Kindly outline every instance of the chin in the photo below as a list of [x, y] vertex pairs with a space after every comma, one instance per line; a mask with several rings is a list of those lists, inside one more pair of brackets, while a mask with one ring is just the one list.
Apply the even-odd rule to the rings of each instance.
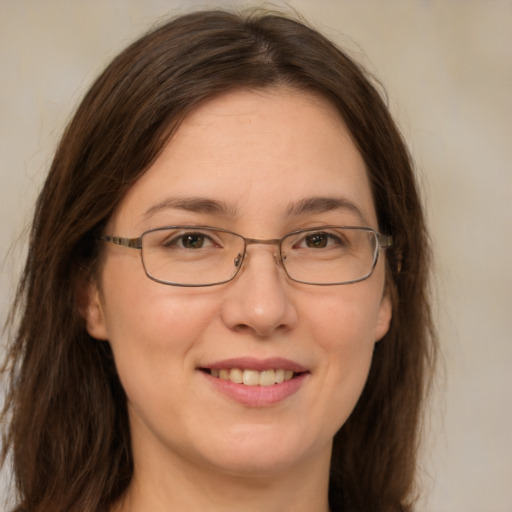
[[220, 461], [216, 461], [216, 470], [224, 474], [243, 478], [260, 478], [271, 477], [288, 472], [297, 465], [301, 461], [294, 455], [284, 454], [278, 457], [273, 453], [264, 453], [260, 450], [258, 456], [251, 457], [253, 454], [236, 455]]
[[319, 445], [307, 446], [306, 435], [301, 436], [286, 430], [274, 428], [275, 432], [258, 432], [253, 430], [251, 434], [246, 431], [244, 436], [232, 436], [228, 446], [221, 447], [221, 453], [216, 453], [211, 459], [218, 470], [226, 474], [242, 477], [256, 477], [275, 476], [289, 471], [304, 464], [308, 464], [310, 460], [315, 458], [315, 454], [326, 451], [330, 453], [332, 442], [328, 441], [322, 449]]

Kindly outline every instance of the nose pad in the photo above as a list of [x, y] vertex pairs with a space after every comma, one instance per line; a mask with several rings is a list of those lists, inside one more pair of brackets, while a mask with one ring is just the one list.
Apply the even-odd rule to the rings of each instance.
[[[239, 270], [241, 270], [240, 266], [246, 261], [248, 257], [248, 253], [246, 251], [245, 256], [241, 253], [238, 253], [236, 257], [234, 258], [233, 262], [235, 267]], [[284, 261], [287, 257], [283, 255], [282, 258], [278, 251], [274, 251], [273, 254], [274, 259], [277, 266], [283, 266], [284, 268]]]

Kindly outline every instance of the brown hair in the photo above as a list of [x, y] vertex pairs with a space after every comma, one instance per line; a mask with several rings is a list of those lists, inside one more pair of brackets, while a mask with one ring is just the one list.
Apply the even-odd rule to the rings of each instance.
[[372, 187], [381, 232], [393, 235], [394, 245], [387, 253], [388, 288], [393, 300], [393, 317], [389, 332], [376, 347], [368, 382], [355, 410], [335, 437], [331, 473], [330, 502], [333, 510], [368, 511], [410, 511], [414, 500], [416, 456], [423, 407], [433, 369], [435, 349], [427, 290], [429, 250], [423, 215], [408, 152], [383, 100], [362, 69], [324, 37], [301, 22], [273, 13], [241, 15], [220, 11], [202, 11], [174, 19], [138, 40], [116, 57], [90, 89], [63, 135], [36, 206], [27, 260], [11, 317], [19, 317], [6, 362], [11, 381], [2, 418], [9, 423], [4, 435], [3, 461], [11, 454], [21, 510], [31, 512], [75, 510], [93, 512], [116, 501], [129, 485], [133, 469], [125, 395], [118, 379], [109, 345], [89, 337], [75, 301], [80, 274], [93, 271], [97, 257], [95, 239], [128, 189], [153, 162], [183, 118], [202, 101], [232, 88], [259, 88], [280, 85], [321, 93], [339, 110], [365, 162]]

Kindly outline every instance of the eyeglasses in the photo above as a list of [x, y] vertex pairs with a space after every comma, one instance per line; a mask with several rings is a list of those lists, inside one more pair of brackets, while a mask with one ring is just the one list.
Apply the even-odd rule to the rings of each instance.
[[280, 251], [276, 256], [290, 279], [297, 282], [314, 285], [336, 285], [354, 283], [367, 279], [372, 273], [377, 262], [380, 249], [392, 246], [392, 237], [380, 234], [371, 228], [347, 226], [325, 226], [294, 231], [279, 239], [264, 240], [248, 238], [224, 229], [198, 226], [169, 226], [147, 230], [139, 238], [124, 238], [116, 236], [104, 235], [98, 237], [100, 241], [109, 242], [126, 247], [140, 250], [143, 267], [149, 278], [162, 284], [189, 287], [213, 286], [229, 282], [236, 277], [240, 270], [247, 253], [247, 247], [253, 244], [276, 245]]

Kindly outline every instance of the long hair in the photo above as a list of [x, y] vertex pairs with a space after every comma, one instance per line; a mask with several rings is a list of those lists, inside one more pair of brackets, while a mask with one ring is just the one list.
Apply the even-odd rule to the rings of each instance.
[[329, 499], [333, 510], [367, 511], [410, 511], [414, 500], [416, 458], [423, 407], [433, 368], [435, 349], [428, 295], [429, 245], [420, 201], [409, 154], [381, 96], [366, 73], [334, 44], [302, 22], [274, 13], [237, 14], [223, 11], [202, 11], [173, 19], [144, 36], [116, 57], [89, 90], [63, 135], [36, 206], [27, 259], [11, 315], [11, 337], [4, 369], [11, 380], [2, 417], [7, 424], [4, 433], [3, 461], [12, 460], [20, 509], [28, 512], [65, 511], [95, 512], [118, 500], [131, 481], [133, 466], [125, 395], [117, 376], [109, 344], [89, 337], [77, 304], [77, 288], [86, 273], [93, 273], [98, 257], [95, 239], [129, 188], [152, 164], [186, 115], [208, 98], [236, 88], [256, 89], [281, 85], [322, 94], [339, 111], [366, 165], [381, 231], [393, 236], [394, 245], [387, 253], [387, 289], [393, 301], [393, 316], [389, 332], [376, 346], [367, 384], [353, 413], [334, 438]]

